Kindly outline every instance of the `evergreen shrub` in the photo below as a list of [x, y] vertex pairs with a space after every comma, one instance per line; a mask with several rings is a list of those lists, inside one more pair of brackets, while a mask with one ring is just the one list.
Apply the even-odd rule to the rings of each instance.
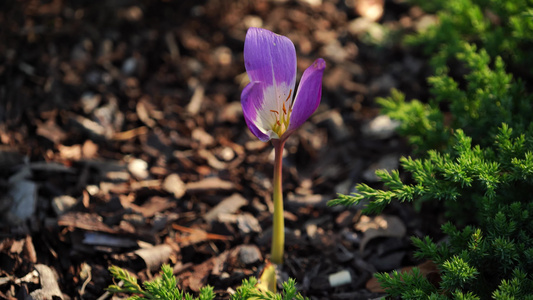
[[436, 73], [428, 79], [432, 96], [428, 101], [406, 100], [401, 92], [394, 90], [388, 98], [379, 100], [385, 114], [402, 122], [398, 130], [413, 146], [413, 156], [401, 158], [402, 169], [409, 175], [405, 182], [401, 180], [399, 171], [376, 171], [385, 188], [377, 189], [361, 183], [356, 186], [357, 192], [350, 195], [341, 195], [329, 204], [355, 205], [365, 200], [365, 213], [380, 213], [391, 201], [412, 202], [417, 209], [426, 201], [441, 201], [448, 220], [441, 228], [446, 237], [444, 241], [434, 241], [429, 237], [411, 239], [417, 248], [416, 257], [434, 262], [439, 270], [439, 280], [430, 282], [417, 267], [410, 273], [397, 272], [376, 274], [378, 280], [389, 295], [409, 299], [533, 299], [533, 124], [533, 99], [527, 84], [533, 62], [533, 32], [532, 3], [525, 1], [457, 0], [416, 1], [422, 8], [438, 10], [439, 23], [426, 31], [406, 38], [408, 44], [422, 47], [426, 52], [436, 54], [430, 59]]
[[[150, 281], [143, 282], [142, 286], [137, 283], [137, 279], [131, 275], [128, 271], [116, 266], [111, 266], [109, 270], [114, 279], [122, 283], [108, 286], [107, 290], [112, 293], [123, 293], [129, 295], [128, 300], [138, 300], [145, 299], [150, 300], [154, 299], [177, 300], [214, 300], [216, 295], [210, 285], [201, 288], [197, 297], [194, 296], [179, 289], [176, 278], [171, 267], [165, 264], [161, 268], [160, 276]], [[275, 293], [268, 291], [264, 291], [258, 288], [258, 281], [254, 276], [243, 280], [241, 285], [236, 289], [235, 293], [230, 296], [230, 300], [308, 300], [297, 291], [295, 279], [289, 279], [282, 283], [282, 291]]]

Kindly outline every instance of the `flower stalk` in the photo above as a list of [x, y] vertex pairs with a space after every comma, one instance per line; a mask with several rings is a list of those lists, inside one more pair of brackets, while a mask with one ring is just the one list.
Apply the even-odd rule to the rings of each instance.
[[284, 226], [284, 210], [283, 203], [282, 180], [282, 157], [285, 141], [277, 140], [272, 140], [274, 147], [275, 155], [273, 181], [273, 201], [274, 205], [273, 222], [271, 257], [271, 261], [276, 264], [283, 264], [284, 246], [285, 237]]

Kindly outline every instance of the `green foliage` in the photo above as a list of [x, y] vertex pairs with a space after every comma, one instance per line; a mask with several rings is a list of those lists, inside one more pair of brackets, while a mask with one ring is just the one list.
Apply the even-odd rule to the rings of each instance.
[[[346, 205], [365, 204], [364, 213], [380, 213], [391, 201], [412, 202], [418, 210], [425, 201], [441, 201], [449, 222], [441, 226], [447, 238], [438, 243], [428, 237], [411, 239], [417, 248], [416, 258], [433, 261], [438, 267], [440, 278], [432, 283], [416, 268], [409, 273], [376, 274], [378, 280], [389, 295], [409, 299], [533, 299], [533, 203], [531, 193], [533, 189], [533, 97], [528, 91], [527, 80], [531, 80], [533, 61], [533, 2], [524, 0], [499, 1], [495, 0], [442, 0], [430, 1], [410, 0], [425, 9], [438, 11], [439, 22], [425, 31], [405, 39], [410, 44], [422, 47], [427, 54], [434, 54], [431, 61], [436, 73], [428, 79], [432, 96], [426, 103], [416, 100], [407, 101], [399, 91], [393, 91], [389, 97], [379, 100], [385, 114], [401, 122], [399, 130], [413, 146], [413, 156], [402, 158], [400, 162], [409, 179], [403, 182], [398, 171], [376, 171], [385, 188], [376, 189], [365, 184], [357, 184], [355, 194], [341, 195], [329, 203]], [[517, 77], [525, 77], [525, 83]]]
[[486, 49], [489, 55], [493, 57], [500, 55], [514, 67], [531, 73], [531, 69], [524, 69], [524, 66], [531, 66], [533, 62], [533, 9], [531, 1], [523, 0], [435, 0], [431, 1], [417, 0], [409, 0], [413, 4], [418, 5], [428, 12], [437, 12], [439, 22], [423, 31], [406, 38], [408, 44], [422, 47], [426, 54], [438, 53], [440, 57], [445, 59], [455, 56], [462, 41], [477, 44]]
[[388, 115], [392, 118], [401, 121], [398, 132], [407, 137], [410, 143], [414, 147], [416, 152], [425, 151], [431, 149], [438, 149], [447, 144], [450, 137], [450, 132], [444, 129], [444, 114], [436, 107], [432, 107], [417, 100], [413, 100], [406, 102], [403, 94], [396, 90], [392, 90], [389, 98], [378, 98], [377, 101], [382, 107], [382, 113]]
[[199, 296], [196, 298], [189, 294], [179, 290], [177, 286], [177, 281], [172, 272], [172, 268], [168, 265], [163, 265], [160, 273], [161, 277], [143, 283], [143, 288], [137, 283], [137, 279], [123, 269], [116, 266], [112, 266], [108, 269], [114, 278], [123, 282], [123, 286], [121, 287], [117, 285], [110, 285], [107, 290], [113, 293], [119, 293], [134, 294], [127, 299], [131, 300], [144, 299], [155, 299], [178, 300], [211, 300], [215, 298], [215, 295], [212, 287], [207, 286], [200, 289]]
[[255, 277], [251, 277], [247, 280], [243, 280], [242, 285], [238, 287], [235, 294], [231, 295], [230, 299], [233, 300], [251, 299], [264, 300], [293, 300], [291, 299], [302, 300], [307, 299], [297, 292], [295, 279], [290, 279], [282, 284], [283, 290], [281, 293], [275, 293], [268, 291], [262, 291], [256, 288], [257, 283], [257, 279]]
[[[401, 121], [399, 132], [407, 137], [413, 146], [416, 154], [422, 154], [431, 149], [442, 151], [449, 145], [453, 128], [461, 128], [477, 143], [484, 146], [492, 143], [491, 137], [503, 122], [520, 132], [525, 132], [530, 126], [530, 116], [533, 115], [532, 96], [526, 93], [523, 82], [514, 80], [512, 75], [505, 72], [505, 66], [501, 57], [496, 57], [491, 68], [491, 60], [484, 48], [478, 51], [477, 47], [463, 42], [458, 45], [458, 51], [454, 56], [467, 67], [470, 72], [463, 76], [464, 84], [452, 78], [447, 70], [428, 79], [433, 97], [428, 104], [424, 104], [417, 100], [406, 102], [403, 95], [397, 91], [392, 91], [391, 97], [378, 99], [383, 108], [383, 112], [393, 118]], [[449, 113], [440, 111], [441, 106], [448, 107]]]
[[[377, 278], [390, 295], [408, 299], [428, 298], [433, 299], [484, 299], [492, 297], [496, 299], [512, 299], [511, 295], [516, 299], [525, 299], [533, 296], [533, 214], [533, 203], [529, 192], [533, 189], [533, 177], [531, 161], [533, 140], [525, 138], [531, 134], [513, 135], [513, 130], [503, 123], [493, 140], [493, 145], [487, 148], [472, 144], [472, 140], [460, 129], [455, 130], [448, 152], [430, 150], [425, 158], [403, 158], [401, 162], [404, 169], [412, 174], [413, 184], [401, 183], [398, 171], [389, 172], [381, 171], [377, 173], [387, 190], [374, 189], [364, 184], [357, 185], [358, 195], [338, 197], [337, 203], [357, 203], [362, 200], [369, 200], [365, 212], [378, 212], [393, 200], [402, 201], [439, 200], [444, 201], [449, 219], [463, 228], [458, 227], [451, 222], [444, 224], [441, 229], [448, 237], [447, 243], [436, 244], [429, 237], [412, 239], [418, 250], [415, 257], [431, 260], [437, 264], [441, 277], [438, 287], [434, 287], [416, 270], [411, 274], [378, 274]], [[461, 226], [469, 222], [476, 225]]]
[[[123, 282], [123, 286], [111, 285], [106, 289], [113, 293], [123, 293], [132, 295], [128, 300], [153, 299], [178, 300], [211, 300], [216, 298], [212, 287], [208, 286], [201, 288], [198, 297], [194, 297], [188, 293], [178, 290], [176, 277], [172, 274], [172, 268], [168, 265], [163, 265], [160, 274], [162, 276], [151, 281], [144, 282], [142, 287], [137, 283], [137, 279], [123, 269], [116, 266], [111, 266], [109, 270], [111, 274], [115, 279]], [[296, 283], [292, 278], [282, 284], [283, 290], [279, 293], [275, 293], [262, 291], [257, 288], [257, 280], [254, 276], [247, 279], [243, 280], [242, 284], [237, 290], [235, 294], [231, 295], [230, 299], [235, 300], [299, 300], [307, 299], [297, 292]]]

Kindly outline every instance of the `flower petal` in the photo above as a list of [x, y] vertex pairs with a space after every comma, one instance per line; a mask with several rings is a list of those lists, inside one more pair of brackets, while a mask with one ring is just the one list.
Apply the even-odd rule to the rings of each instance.
[[281, 85], [284, 83], [288, 89], [293, 89], [295, 84], [296, 74], [296, 54], [294, 44], [286, 37], [274, 33], [265, 29], [252, 27], [248, 29], [244, 46], [244, 58], [246, 70], [251, 82], [256, 81], [264, 82], [266, 86], [275, 85]]
[[247, 125], [251, 132], [262, 141], [266, 142], [270, 139], [269, 135], [265, 134], [266, 129], [264, 128], [259, 129], [258, 125], [262, 127], [261, 123], [257, 122], [260, 116], [259, 113], [261, 109], [261, 104], [263, 101], [264, 95], [262, 85], [260, 82], [250, 82], [243, 90], [241, 96], [241, 103], [243, 110], [243, 114]]
[[294, 102], [292, 109], [288, 131], [288, 134], [300, 127], [315, 111], [320, 104], [322, 88], [322, 78], [326, 63], [322, 58], [319, 58], [309, 67], [305, 70], [302, 76]]

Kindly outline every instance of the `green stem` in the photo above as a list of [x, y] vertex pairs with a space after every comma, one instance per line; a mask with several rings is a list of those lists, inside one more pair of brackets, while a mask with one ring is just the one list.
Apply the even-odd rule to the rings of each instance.
[[273, 200], [274, 204], [273, 223], [271, 257], [271, 261], [276, 264], [282, 264], [283, 260], [285, 236], [284, 227], [284, 211], [283, 204], [282, 181], [282, 157], [285, 141], [276, 140], [272, 140], [274, 146], [275, 152], [274, 172], [273, 179]]

